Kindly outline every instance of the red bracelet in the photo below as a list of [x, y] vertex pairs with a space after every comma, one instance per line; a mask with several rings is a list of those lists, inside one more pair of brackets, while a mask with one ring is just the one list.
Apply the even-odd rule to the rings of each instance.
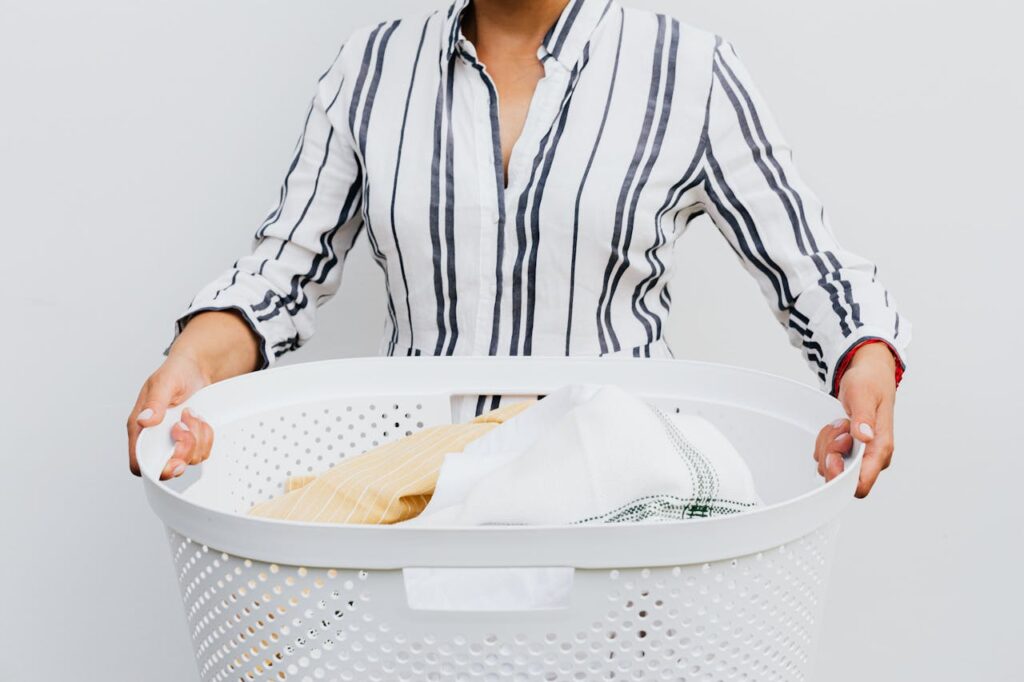
[[844, 354], [835, 372], [832, 393], [834, 395], [838, 395], [840, 383], [844, 374], [856, 353], [859, 349], [867, 345], [875, 343], [881, 343], [885, 344], [892, 354], [895, 360], [895, 383], [898, 388], [904, 373], [904, 367], [901, 359], [898, 353], [892, 345], [883, 339], [877, 338], [866, 338], [855, 345]]

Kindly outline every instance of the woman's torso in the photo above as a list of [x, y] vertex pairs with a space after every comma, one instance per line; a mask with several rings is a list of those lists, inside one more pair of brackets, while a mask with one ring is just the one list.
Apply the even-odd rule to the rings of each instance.
[[388, 289], [388, 320], [381, 351], [390, 354], [666, 355], [663, 334], [670, 303], [668, 290], [673, 246], [688, 218], [698, 210], [692, 198], [692, 161], [702, 133], [715, 39], [665, 16], [623, 9], [604, 0], [571, 1], [539, 52], [547, 74], [537, 85], [524, 128], [510, 158], [507, 188], [502, 177], [496, 91], [457, 26], [461, 2], [447, 13], [384, 23], [355, 35], [343, 48], [340, 77], [323, 81], [324, 94], [345, 104], [327, 111], [334, 126], [350, 137], [362, 171], [362, 217], [374, 256], [384, 270]]

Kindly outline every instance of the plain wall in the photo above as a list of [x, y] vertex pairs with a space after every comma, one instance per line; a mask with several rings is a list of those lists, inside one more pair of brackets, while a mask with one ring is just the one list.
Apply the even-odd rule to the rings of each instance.
[[[276, 196], [315, 81], [353, 27], [419, 10], [424, 3], [394, 0], [359, 3], [320, 0], [0, 1], [0, 283], [4, 296], [0, 340], [3, 489], [0, 493], [0, 679], [11, 682], [69, 680], [180, 682], [196, 676], [165, 537], [126, 464], [124, 423], [141, 382], [158, 365], [174, 319], [198, 288], [241, 253]], [[1011, 680], [1019, 644], [1021, 607], [1021, 401], [1019, 273], [1024, 213], [1020, 199], [1023, 107], [1019, 3], [979, 0], [975, 2], [763, 0], [640, 2], [724, 35], [736, 44], [782, 124], [805, 175], [823, 197], [843, 244], [871, 256], [915, 328], [907, 376], [898, 396], [896, 461], [868, 500], [854, 505], [846, 518], [831, 589], [818, 679], [839, 682], [871, 680]], [[681, 243], [670, 335], [679, 356], [755, 367], [811, 382], [813, 378], [772, 318], [758, 291], [712, 226], [701, 221]], [[326, 309], [319, 335], [291, 361], [374, 353], [385, 315], [382, 279], [362, 240], [350, 259], [341, 293]]]

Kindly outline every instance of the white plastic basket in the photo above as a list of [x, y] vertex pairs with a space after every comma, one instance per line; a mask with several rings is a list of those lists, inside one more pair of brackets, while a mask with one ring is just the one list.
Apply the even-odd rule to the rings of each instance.
[[[217, 440], [210, 460], [174, 481], [159, 482], [159, 472], [171, 452], [170, 429], [175, 413], [141, 436], [138, 449], [149, 503], [166, 524], [201, 679], [205, 682], [268, 680], [418, 681], [423, 680], [810, 680], [839, 514], [854, 494], [862, 448], [856, 448], [842, 475], [826, 485], [817, 476], [810, 454], [818, 428], [843, 414], [836, 400], [798, 383], [749, 370], [674, 360], [527, 358], [414, 358], [342, 360], [285, 367], [226, 381], [200, 391], [188, 402], [215, 426]], [[451, 422], [453, 400], [474, 394], [542, 395], [569, 383], [615, 383], [661, 407], [702, 415], [718, 427], [747, 459], [766, 507], [732, 516], [669, 523], [547, 527], [418, 528], [308, 524], [251, 518], [244, 514], [253, 503], [278, 495], [287, 476], [320, 471], [339, 459], [427, 426]], [[489, 612], [436, 603], [414, 591], [416, 570], [484, 580], [515, 567], [572, 571], [572, 589], [560, 607]]]

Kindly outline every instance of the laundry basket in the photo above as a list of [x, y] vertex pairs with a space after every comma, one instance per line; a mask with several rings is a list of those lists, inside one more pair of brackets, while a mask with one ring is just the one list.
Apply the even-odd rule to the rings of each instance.
[[[138, 449], [149, 502], [166, 526], [200, 677], [205, 682], [288, 680], [420, 681], [425, 680], [810, 680], [839, 515], [853, 495], [862, 448], [848, 460], [845, 472], [827, 485], [818, 478], [810, 455], [818, 428], [843, 414], [837, 401], [807, 386], [758, 372], [708, 364], [656, 359], [465, 358], [413, 357], [340, 360], [278, 368], [209, 386], [187, 402], [214, 425], [217, 439], [210, 460], [171, 482], [157, 480], [172, 448], [169, 432], [175, 413], [141, 436]], [[452, 422], [452, 405], [476, 395], [540, 396], [569, 383], [615, 383], [662, 409], [701, 415], [720, 429], [747, 460], [766, 506], [732, 516], [650, 524], [444, 528], [311, 524], [247, 517], [249, 507], [281, 493], [286, 477], [322, 471], [340, 459], [428, 426]], [[459, 598], [460, 584], [506, 578], [510, 572], [568, 572], [571, 586], [560, 603], [539, 608], [514, 603], [489, 611]], [[448, 595], [416, 591], [423, 572], [450, 578]]]

